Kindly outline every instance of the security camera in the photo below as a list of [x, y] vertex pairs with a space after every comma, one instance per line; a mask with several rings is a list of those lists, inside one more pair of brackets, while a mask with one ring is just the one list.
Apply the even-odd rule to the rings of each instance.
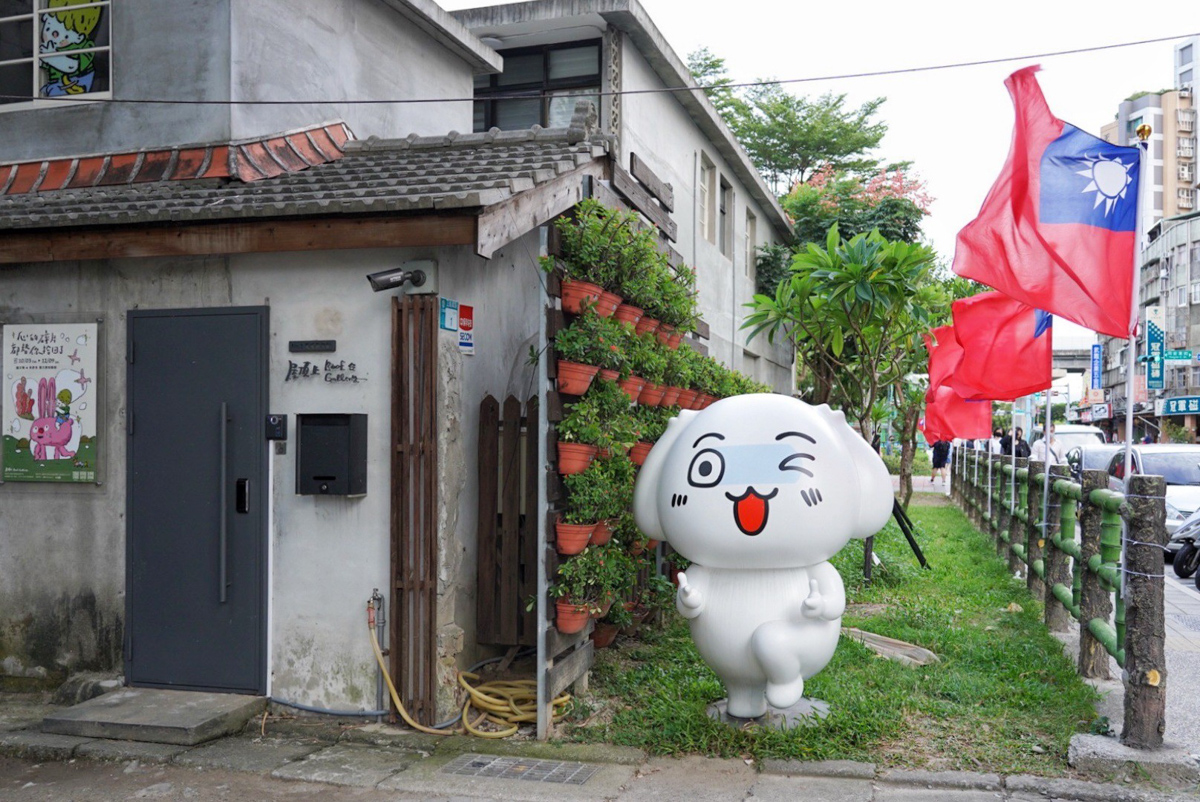
[[400, 288], [406, 283], [410, 283], [414, 287], [420, 287], [425, 283], [426, 275], [423, 270], [405, 270], [401, 268], [397, 268], [366, 275], [374, 292], [380, 292]]

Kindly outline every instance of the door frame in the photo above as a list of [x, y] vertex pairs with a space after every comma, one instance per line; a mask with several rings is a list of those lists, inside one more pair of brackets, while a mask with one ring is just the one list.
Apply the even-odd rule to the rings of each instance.
[[[134, 459], [130, 441], [129, 423], [135, 404], [133, 374], [133, 322], [139, 318], [229, 315], [252, 315], [258, 318], [258, 357], [263, 368], [260, 373], [258, 389], [264, 417], [270, 407], [270, 307], [264, 305], [173, 309], [132, 309], [126, 311], [126, 402], [125, 406], [126, 444], [125, 452], [126, 472], [125, 505], [126, 518], [125, 559], [125, 624], [123, 628], [123, 677], [126, 685], [131, 686], [131, 667], [133, 592], [132, 579], [134, 511], [133, 498]], [[259, 424], [251, 429], [259, 432], [258, 466], [262, 477], [261, 503], [254, 514], [260, 535], [258, 579], [260, 583], [259, 616], [256, 639], [259, 656], [255, 688], [246, 690], [260, 696], [267, 695], [269, 633], [270, 569], [269, 565], [271, 537], [269, 526], [273, 492], [268, 443], [261, 427], [265, 418], [260, 418]], [[231, 693], [229, 688], [177, 685], [157, 683], [138, 683], [137, 687], [151, 687]]]

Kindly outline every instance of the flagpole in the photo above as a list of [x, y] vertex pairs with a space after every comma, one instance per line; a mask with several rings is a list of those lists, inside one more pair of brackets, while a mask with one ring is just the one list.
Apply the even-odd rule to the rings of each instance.
[[[1135, 237], [1132, 262], [1132, 285], [1130, 319], [1130, 336], [1128, 342], [1127, 374], [1126, 445], [1124, 459], [1124, 477], [1126, 493], [1131, 475], [1134, 408], [1134, 378], [1136, 366], [1136, 336], [1135, 329], [1138, 319], [1138, 299], [1140, 279], [1140, 248], [1143, 232], [1142, 201], [1144, 197], [1148, 141], [1153, 129], [1147, 124], [1143, 123], [1135, 130], [1139, 140], [1138, 189], [1135, 205]], [[1127, 526], [1122, 526], [1121, 565], [1126, 566], [1126, 543]], [[1120, 579], [1121, 597], [1125, 597], [1126, 573], [1123, 567]]]
[[1136, 367], [1136, 335], [1134, 331], [1139, 317], [1138, 306], [1140, 267], [1140, 248], [1143, 231], [1142, 201], [1145, 191], [1146, 157], [1148, 153], [1148, 140], [1152, 132], [1151, 127], [1144, 123], [1137, 128], [1139, 155], [1138, 193], [1135, 202], [1135, 238], [1132, 263], [1132, 285], [1130, 319], [1130, 335], [1128, 339], [1126, 404], [1126, 445], [1124, 459], [1124, 477], [1127, 482], [1131, 472], [1134, 411], [1134, 383]]

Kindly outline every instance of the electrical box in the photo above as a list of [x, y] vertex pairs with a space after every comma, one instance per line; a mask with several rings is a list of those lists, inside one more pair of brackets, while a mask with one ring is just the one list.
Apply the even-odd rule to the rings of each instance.
[[296, 493], [304, 495], [364, 496], [367, 491], [367, 414], [298, 414], [296, 429]]

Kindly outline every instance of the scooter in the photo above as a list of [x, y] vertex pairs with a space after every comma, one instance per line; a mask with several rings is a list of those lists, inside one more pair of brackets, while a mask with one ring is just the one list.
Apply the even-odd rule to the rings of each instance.
[[[1200, 569], [1200, 544], [1196, 543], [1200, 535], [1200, 510], [1188, 517], [1171, 536], [1170, 540], [1172, 544], [1179, 544], [1179, 548], [1175, 552], [1173, 560], [1173, 569], [1178, 578], [1185, 579], [1191, 577]], [[1197, 587], [1200, 588], [1200, 577], [1197, 577]]]

